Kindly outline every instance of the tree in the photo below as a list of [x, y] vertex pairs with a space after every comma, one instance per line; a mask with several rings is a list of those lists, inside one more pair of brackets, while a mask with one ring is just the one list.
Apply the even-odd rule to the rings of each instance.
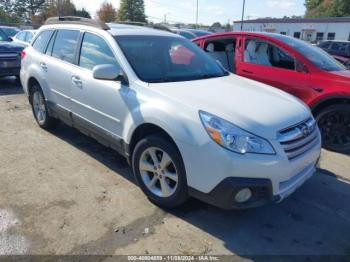
[[121, 21], [142, 22], [147, 22], [145, 12], [144, 1], [142, 0], [121, 0], [120, 7], [118, 14], [118, 19]]
[[0, 0], [0, 8], [8, 15], [12, 17], [16, 17], [24, 22], [26, 22], [30, 21], [31, 17], [45, 9], [46, 5], [46, 1], [44, 0]]
[[0, 9], [0, 23], [16, 24], [20, 22], [20, 18], [19, 18], [16, 16], [11, 15], [5, 12], [4, 10]]
[[80, 10], [76, 10], [74, 15], [80, 17], [87, 18], [91, 18], [91, 17], [90, 13], [83, 8]]
[[213, 23], [211, 27], [216, 28], [221, 28], [222, 26], [220, 22], [216, 22], [214, 23]]
[[97, 11], [97, 15], [99, 19], [103, 22], [112, 22], [117, 20], [117, 11], [111, 3], [104, 2], [101, 6], [99, 10]]
[[339, 17], [350, 16], [350, 1], [348, 0], [307, 0], [305, 1], [306, 11], [306, 17]]
[[77, 11], [74, 4], [69, 0], [51, 0], [51, 2], [41, 13], [37, 14], [32, 17], [32, 22], [34, 26], [34, 27], [38, 27], [44, 23], [48, 18], [58, 16], [72, 16], [76, 15]]

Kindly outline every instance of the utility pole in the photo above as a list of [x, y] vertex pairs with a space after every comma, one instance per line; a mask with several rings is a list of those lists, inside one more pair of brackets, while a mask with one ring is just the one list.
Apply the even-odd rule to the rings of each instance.
[[243, 31], [244, 18], [245, 8], [245, 0], [243, 0], [242, 16], [241, 23], [241, 31]]
[[199, 0], [196, 0], [196, 28], [198, 28], [198, 12], [199, 4]]

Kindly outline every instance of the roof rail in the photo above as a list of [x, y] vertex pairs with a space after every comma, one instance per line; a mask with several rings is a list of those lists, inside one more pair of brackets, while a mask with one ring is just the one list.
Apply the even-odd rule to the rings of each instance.
[[172, 32], [169, 28], [161, 24], [149, 24], [141, 22], [122, 21], [115, 22], [119, 24], [129, 25], [138, 26], [142, 26], [154, 29], [170, 32]]
[[90, 26], [98, 28], [105, 30], [110, 30], [110, 27], [109, 27], [104, 23], [100, 21], [95, 20], [86, 18], [71, 16], [64, 16], [60, 17], [52, 17], [47, 19], [45, 23], [45, 25], [62, 24], [74, 24]]

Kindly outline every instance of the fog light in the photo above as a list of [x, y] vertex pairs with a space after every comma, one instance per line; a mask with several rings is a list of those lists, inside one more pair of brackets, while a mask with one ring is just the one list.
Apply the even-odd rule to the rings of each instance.
[[235, 201], [238, 203], [242, 203], [246, 202], [252, 197], [252, 193], [251, 189], [247, 188], [244, 188], [237, 192], [237, 194], [235, 196]]

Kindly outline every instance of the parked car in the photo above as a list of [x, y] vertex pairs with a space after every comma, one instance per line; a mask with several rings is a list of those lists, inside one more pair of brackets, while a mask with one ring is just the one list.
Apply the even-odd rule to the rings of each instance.
[[29, 45], [34, 36], [36, 32], [36, 30], [25, 30], [21, 31], [14, 36], [13, 39], [14, 42], [19, 43], [25, 46], [25, 47]]
[[23, 49], [23, 47], [17, 44], [13, 43], [11, 39], [4, 33], [0, 30], [0, 77], [9, 76], [15, 76], [19, 78], [19, 75], [21, 63], [20, 56], [21, 52]]
[[244, 32], [232, 32], [230, 33], [217, 34], [195, 39], [194, 42], [207, 52], [211, 56], [218, 61], [228, 70], [241, 76], [271, 85], [294, 95], [306, 103], [311, 109], [319, 124], [323, 140], [323, 145], [326, 149], [342, 152], [350, 151], [350, 71], [321, 49], [300, 40], [279, 34]]
[[20, 31], [17, 27], [5, 26], [0, 26], [0, 31], [1, 31], [5, 34], [10, 38], [12, 39], [19, 31], [20, 33]]
[[211, 32], [203, 30], [195, 29], [188, 29], [186, 30], [194, 34], [198, 37], [207, 36], [212, 34]]
[[105, 25], [85, 18], [50, 18], [39, 31], [32, 43], [22, 54], [21, 82], [31, 104], [34, 116], [39, 126], [45, 129], [52, 128], [59, 119], [117, 151], [126, 158], [131, 165], [138, 184], [146, 195], [156, 204], [168, 208], [178, 206], [191, 196], [226, 209], [255, 207], [270, 201], [282, 201], [313, 175], [320, 155], [320, 133], [309, 109], [297, 99], [282, 91], [228, 73], [199, 48], [184, 38], [168, 32], [139, 27], [111, 29]]
[[349, 41], [345, 41], [327, 40], [329, 41], [324, 41], [319, 44], [318, 47], [322, 48], [324, 50], [328, 53], [332, 55], [332, 56], [341, 57], [345, 58], [350, 59], [350, 43]]
[[189, 31], [184, 29], [172, 28], [171, 31], [186, 38], [187, 39], [191, 40], [196, 38], [199, 37], [195, 34]]

